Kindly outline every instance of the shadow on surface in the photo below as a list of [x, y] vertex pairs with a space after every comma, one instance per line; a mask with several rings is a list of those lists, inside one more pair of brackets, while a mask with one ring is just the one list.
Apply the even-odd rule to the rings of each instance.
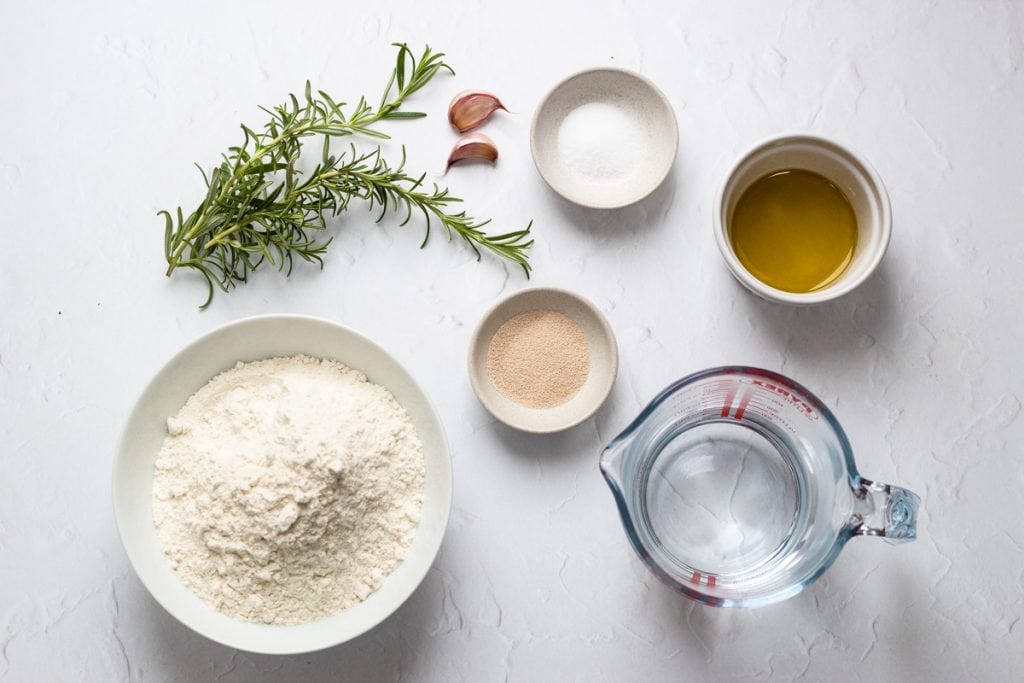
[[609, 422], [619, 397], [616, 388], [622, 380], [618, 378], [611, 393], [594, 415], [573, 427], [562, 431], [545, 434], [538, 434], [521, 431], [494, 419], [492, 425], [493, 432], [505, 450], [525, 458], [549, 460], [560, 460], [576, 457], [592, 457], [595, 469], [600, 453], [615, 434], [607, 434], [605, 425]]
[[579, 230], [595, 233], [601, 233], [601, 237], [632, 242], [637, 232], [653, 228], [652, 224], [658, 223], [655, 219], [663, 216], [670, 210], [675, 197], [676, 187], [675, 174], [670, 174], [648, 197], [632, 205], [615, 209], [596, 209], [580, 206], [562, 197], [548, 187], [549, 194], [555, 199], [555, 205], [568, 224]]
[[422, 680], [416, 668], [427, 661], [422, 654], [431, 636], [430, 630], [437, 622], [441, 610], [437, 603], [443, 593], [441, 571], [437, 569], [444, 548], [422, 583], [403, 605], [374, 629], [346, 643], [316, 652], [292, 655], [264, 655], [233, 649], [207, 639], [184, 626], [151, 600], [153, 614], [147, 618], [162, 652], [176, 663], [176, 680], [270, 681], [291, 680], [328, 681], [380, 681], [401, 679]]
[[853, 357], [880, 342], [891, 343], [899, 331], [894, 327], [899, 318], [897, 314], [897, 295], [888, 276], [888, 268], [884, 260], [873, 275], [855, 290], [836, 300], [808, 306], [793, 306], [769, 302], [745, 290], [737, 281], [732, 285], [740, 291], [736, 293], [737, 311], [745, 314], [766, 337], [768, 342], [775, 348], [783, 349], [786, 356], [793, 355], [810, 362], [818, 360], [832, 362], [839, 358]]
[[[841, 647], [864, 660], [873, 655], [900, 662], [894, 676], [915, 680], [935, 653], [933, 599], [927, 585], [916, 578], [898, 562], [890, 562], [888, 571], [876, 572], [880, 565], [871, 566], [866, 557], [849, 557], [848, 566], [837, 565], [796, 596], [769, 606], [751, 609], [715, 608], [693, 602], [651, 577], [645, 582], [650, 594], [645, 603], [653, 621], [666, 626], [666, 635], [690, 663], [701, 659], [714, 667], [734, 652], [754, 652], [752, 645], [778, 648], [765, 650], [766, 656], [777, 655], [783, 664], [788, 660], [810, 680], [821, 680], [820, 663], [812, 651], [819, 646], [829, 650]], [[892, 609], [893, 596], [899, 596], [900, 610]], [[767, 669], [757, 673], [757, 677], [773, 673], [769, 662]], [[891, 656], [896, 649], [899, 657]]]

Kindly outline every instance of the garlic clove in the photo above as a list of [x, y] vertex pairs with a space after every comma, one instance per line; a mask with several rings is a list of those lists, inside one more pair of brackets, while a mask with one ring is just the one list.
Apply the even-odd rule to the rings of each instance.
[[471, 133], [460, 138], [450, 153], [445, 170], [446, 171], [454, 164], [461, 161], [477, 159], [495, 163], [498, 157], [498, 151], [494, 142], [488, 137], [480, 133]]
[[449, 107], [449, 121], [460, 133], [464, 133], [481, 125], [498, 109], [508, 111], [501, 101], [493, 94], [481, 91], [465, 91], [456, 95], [452, 100]]

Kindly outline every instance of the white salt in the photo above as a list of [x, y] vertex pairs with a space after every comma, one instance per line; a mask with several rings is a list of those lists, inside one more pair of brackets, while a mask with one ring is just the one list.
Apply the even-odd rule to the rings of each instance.
[[609, 103], [591, 102], [580, 106], [569, 113], [562, 122], [558, 132], [558, 151], [561, 159], [568, 168], [591, 181], [619, 182], [628, 178], [638, 171], [642, 162], [641, 153], [644, 140], [642, 131], [635, 121], [619, 107]]

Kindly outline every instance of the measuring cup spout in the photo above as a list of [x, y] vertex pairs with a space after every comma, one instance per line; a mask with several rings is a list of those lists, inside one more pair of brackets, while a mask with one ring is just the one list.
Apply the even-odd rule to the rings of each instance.
[[621, 436], [610, 444], [602, 451], [600, 459], [600, 470], [610, 486], [615, 490], [621, 491], [623, 487], [623, 463], [630, 439]]
[[626, 462], [631, 439], [628, 433], [624, 433], [614, 440], [602, 451], [599, 463], [600, 470], [613, 495], [628, 537], [642, 557], [645, 553], [638, 544], [629, 503], [626, 496], [628, 475]]
[[921, 501], [920, 497], [906, 489], [876, 482], [859, 477], [853, 488], [854, 498], [854, 511], [849, 522], [852, 535], [873, 536], [883, 537], [888, 542], [896, 544], [914, 540], [917, 536], [916, 525], [918, 512]]

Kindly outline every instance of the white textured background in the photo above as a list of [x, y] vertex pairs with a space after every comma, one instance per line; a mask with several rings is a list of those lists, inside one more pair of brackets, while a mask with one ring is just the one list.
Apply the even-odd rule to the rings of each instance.
[[[1024, 675], [1024, 491], [1021, 336], [1024, 322], [1024, 4], [1009, 2], [712, 2], [461, 3], [447, 8], [429, 3], [27, 3], [0, 1], [0, 679], [5, 681], [122, 680], [638, 680], [804, 678], [811, 680], [1009, 680]], [[309, 656], [273, 658], [231, 651], [193, 634], [162, 611], [133, 575], [117, 538], [110, 505], [110, 468], [118, 433], [137, 392], [166, 359], [193, 337], [244, 315], [286, 311], [326, 316], [371, 336], [405, 363], [437, 402], [454, 448], [456, 503], [444, 547], [425, 583], [387, 623], [354, 642]], [[390, 127], [409, 146], [412, 169], [439, 170], [455, 137], [443, 116], [450, 95], [469, 87], [493, 89], [514, 109], [485, 128], [502, 149], [498, 168], [458, 167], [446, 179], [470, 210], [510, 229], [536, 220], [535, 283], [572, 287], [604, 310], [619, 336], [622, 366], [612, 398], [593, 420], [561, 436], [529, 437], [498, 425], [475, 401], [464, 369], [467, 339], [481, 312], [499, 296], [527, 284], [519, 273], [437, 238], [419, 252], [419, 226], [374, 225], [358, 206], [338, 223], [326, 270], [301, 269], [289, 281], [268, 270], [201, 313], [202, 286], [185, 275], [163, 278], [161, 208], [192, 207], [202, 191], [193, 160], [209, 167], [238, 136], [238, 122], [262, 123], [257, 104], [275, 104], [310, 80], [340, 98], [379, 93], [391, 64], [393, 39], [445, 50], [459, 75], [439, 78], [410, 103], [432, 117]], [[661, 387], [685, 373], [725, 362], [754, 364], [782, 371], [818, 392], [844, 422], [864, 475], [911, 488], [924, 496], [920, 541], [900, 547], [856, 539], [817, 585], [782, 605], [751, 612], [718, 611], [690, 604], [662, 587], [633, 556], [596, 465], [599, 451]], [[745, 293], [726, 271], [712, 239], [709, 206], [722, 172], [750, 143], [783, 130], [810, 130], [843, 140], [872, 160], [890, 190], [895, 220], [891, 247], [876, 277], [839, 302], [801, 310], [766, 304]], [[537, 176], [528, 152], [529, 116], [548, 87], [574, 70], [597, 65], [632, 67], [660, 84], [677, 110], [681, 137], [678, 162], [668, 183], [642, 205], [605, 213], [580, 210], [556, 198]]]

